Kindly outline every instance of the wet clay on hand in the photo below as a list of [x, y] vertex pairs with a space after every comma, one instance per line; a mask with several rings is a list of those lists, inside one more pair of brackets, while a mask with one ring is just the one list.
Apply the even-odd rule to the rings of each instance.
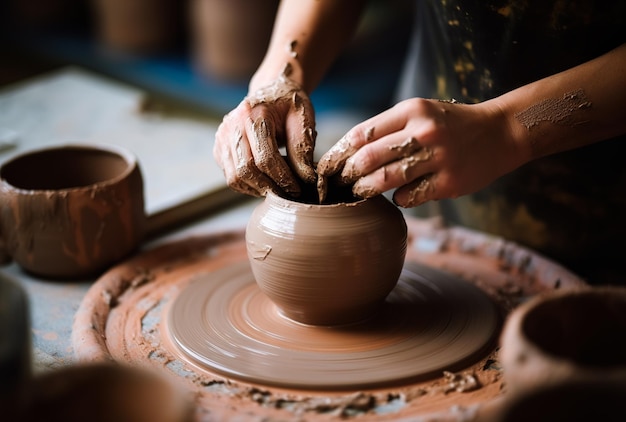
[[[292, 172], [305, 183], [315, 184], [317, 179], [313, 166], [313, 152], [316, 138], [314, 113], [309, 97], [300, 86], [290, 79], [291, 65], [287, 64], [283, 71], [273, 83], [249, 94], [244, 100], [249, 105], [251, 117], [246, 123], [246, 132], [254, 158], [254, 164], [283, 190], [292, 195], [299, 195], [299, 183]], [[283, 145], [286, 147], [289, 166], [280, 155], [278, 148]]]
[[[381, 161], [380, 167], [367, 169], [357, 168], [359, 164], [356, 153], [363, 147], [372, 142], [382, 140], [375, 137], [375, 127], [371, 126], [363, 131], [353, 130], [349, 132], [327, 151], [320, 160], [317, 166], [317, 170], [320, 179], [327, 179], [333, 175], [339, 184], [352, 187], [353, 194], [361, 198], [370, 198], [381, 194], [385, 191], [397, 187], [405, 187], [408, 193], [408, 197], [398, 198], [394, 197], [394, 202], [403, 207], [413, 207], [434, 198], [434, 178], [432, 174], [426, 174], [422, 171], [424, 164], [429, 162], [433, 157], [432, 149], [422, 146], [416, 138], [410, 136], [399, 143], [383, 146], [383, 152], [379, 152]], [[320, 204], [323, 197], [323, 190], [318, 188], [320, 192]]]

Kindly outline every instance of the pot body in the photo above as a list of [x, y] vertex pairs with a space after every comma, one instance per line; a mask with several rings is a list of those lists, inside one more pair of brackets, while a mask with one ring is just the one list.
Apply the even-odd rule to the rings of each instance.
[[0, 236], [4, 244], [5, 253], [26, 270], [37, 275], [52, 278], [78, 278], [94, 275], [135, 250], [143, 237], [145, 220], [142, 175], [135, 157], [123, 149], [108, 146], [67, 145], [30, 152], [15, 158], [4, 164], [0, 170]]
[[505, 324], [502, 335], [500, 355], [508, 390], [521, 394], [542, 387], [558, 386], [570, 383], [591, 383], [617, 381], [626, 382], [626, 288], [615, 286], [599, 287], [558, 291], [545, 296], [539, 296], [521, 305], [510, 314]]
[[396, 284], [402, 269], [406, 252], [407, 230], [403, 215], [395, 206], [382, 196], [356, 202], [327, 205], [313, 205], [295, 202], [270, 193], [254, 211], [246, 229], [246, 242], [249, 259], [254, 277], [260, 288], [278, 307], [286, 317], [302, 323], [316, 325], [339, 325], [357, 322], [371, 316], [379, 307]]

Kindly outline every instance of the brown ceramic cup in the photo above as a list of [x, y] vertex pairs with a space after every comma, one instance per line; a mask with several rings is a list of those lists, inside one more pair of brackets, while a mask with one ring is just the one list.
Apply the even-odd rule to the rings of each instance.
[[582, 421], [623, 422], [626, 415], [626, 379], [601, 380], [597, 379], [592, 381], [565, 381], [561, 383], [539, 386], [522, 394], [514, 395], [500, 402], [498, 408], [493, 408], [492, 413], [472, 419], [476, 422], [527, 422]]
[[11, 258], [25, 270], [39, 276], [51, 278], [78, 278], [94, 275], [134, 251], [143, 239], [145, 219], [142, 175], [136, 158], [123, 148], [101, 145], [63, 145], [33, 151], [14, 157], [0, 167], [0, 257]]
[[178, 40], [181, 30], [183, 3], [176, 0], [91, 0], [97, 39], [106, 48], [116, 51], [133, 54], [150, 54], [161, 53], [172, 49]]
[[264, 200], [253, 212], [246, 230], [246, 242], [249, 260], [254, 277], [261, 290], [269, 297], [285, 316], [300, 323], [328, 326], [359, 322], [373, 315], [397, 283], [405, 258], [407, 243], [407, 227], [403, 216], [399, 209], [382, 196], [350, 202], [335, 202], [329, 205], [320, 205], [298, 202], [269, 193]]
[[268, 46], [279, 1], [275, 0], [192, 0], [189, 4], [192, 49], [195, 65], [203, 75], [223, 81], [247, 81], [253, 74], [262, 61]]
[[501, 338], [501, 350], [500, 355], [508, 391], [518, 394], [538, 388], [570, 382], [588, 383], [626, 380], [626, 288], [614, 286], [563, 290], [536, 297], [516, 308], [507, 319]]

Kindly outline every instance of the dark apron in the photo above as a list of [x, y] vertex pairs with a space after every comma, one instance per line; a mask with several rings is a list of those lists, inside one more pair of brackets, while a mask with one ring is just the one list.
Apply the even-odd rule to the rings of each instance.
[[[484, 101], [536, 80], [575, 66], [607, 52], [626, 41], [626, 1], [558, 0], [515, 0], [507, 1], [485, 0], [434, 0], [418, 4], [418, 23], [422, 21], [422, 33], [417, 33], [412, 53], [422, 56], [419, 63], [428, 63], [428, 73], [413, 73], [413, 83], [405, 81], [402, 97], [416, 96], [449, 98], [468, 103]], [[622, 264], [626, 255], [626, 165], [622, 151], [626, 151], [626, 136], [536, 160], [501, 178], [482, 191], [453, 200], [438, 201], [439, 211], [449, 223], [463, 225], [500, 236], [532, 248], [557, 261], [586, 278], [592, 284], [626, 284], [626, 265]], [[424, 27], [436, 35], [430, 38]]]

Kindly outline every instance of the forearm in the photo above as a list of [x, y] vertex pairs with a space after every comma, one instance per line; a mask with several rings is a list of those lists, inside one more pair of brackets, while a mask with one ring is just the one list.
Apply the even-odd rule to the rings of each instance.
[[521, 163], [554, 153], [576, 148], [612, 137], [626, 132], [626, 120], [623, 113], [626, 108], [626, 44], [606, 54], [576, 67], [516, 89], [484, 104], [496, 105], [504, 114], [512, 137], [522, 153]]
[[291, 68], [290, 78], [297, 83], [308, 93], [314, 89], [337, 56], [354, 34], [362, 10], [366, 0], [283, 0], [279, 8], [270, 45], [262, 63], [250, 82], [250, 92], [269, 84], [279, 76], [288, 63]]

